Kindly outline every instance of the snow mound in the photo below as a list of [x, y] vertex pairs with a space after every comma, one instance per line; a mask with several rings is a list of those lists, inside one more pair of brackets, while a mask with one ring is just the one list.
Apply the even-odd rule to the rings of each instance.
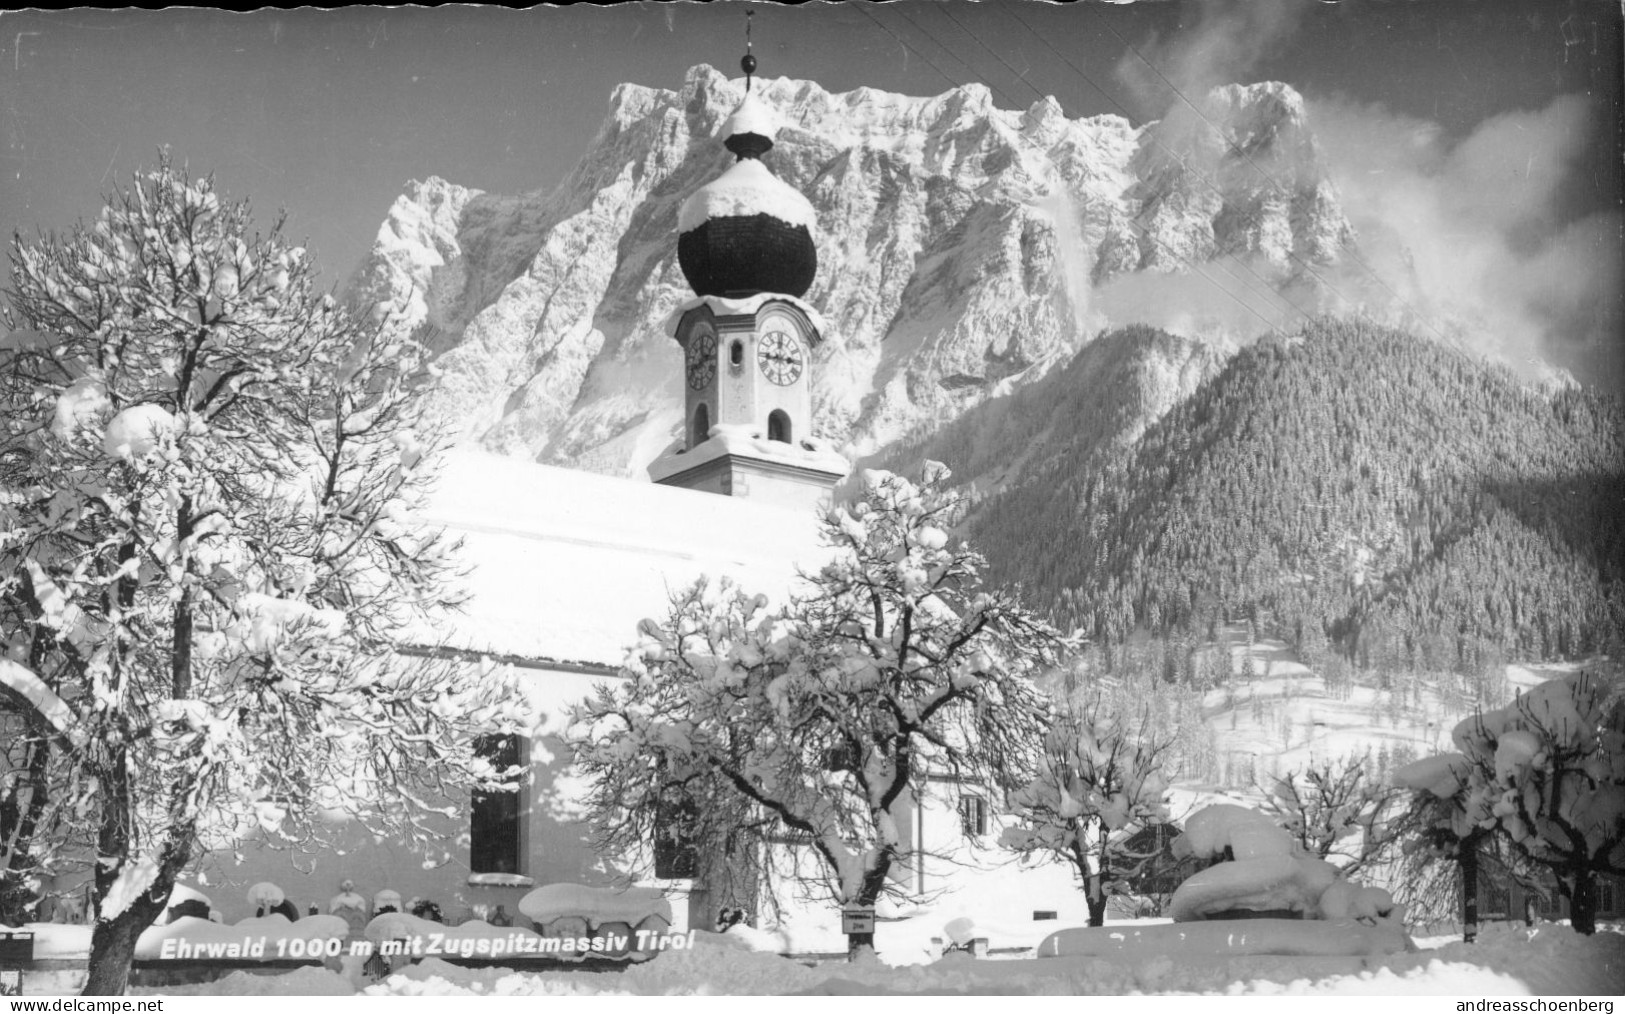
[[[669, 951], [615, 975], [575, 971], [519, 973], [499, 968], [464, 969], [430, 958], [365, 990], [368, 995], [686, 995], [820, 993], [827, 995], [883, 993], [1104, 995], [1190, 993], [1216, 995], [1342, 994], [1607, 996], [1625, 993], [1625, 948], [1617, 931], [1584, 937], [1561, 925], [1547, 924], [1534, 928], [1486, 923], [1476, 944], [1452, 943], [1435, 949], [1338, 957], [1247, 955], [1205, 957], [1172, 949], [1146, 957], [1065, 955], [1041, 960], [979, 961], [962, 958], [900, 968], [862, 963], [812, 969], [793, 960], [726, 946], [727, 936], [700, 934], [694, 951]], [[223, 993], [247, 991], [228, 979], [212, 985], [163, 992]], [[264, 992], [299, 993], [273, 985], [285, 976], [262, 980]], [[1126, 934], [1154, 926], [1103, 927], [1103, 931]], [[326, 983], [314, 970], [305, 970], [303, 982]], [[1199, 927], [1161, 927], [1190, 934]]]
[[659, 890], [651, 888], [629, 888], [623, 891], [575, 884], [551, 884], [533, 890], [521, 899], [518, 906], [521, 913], [541, 925], [562, 917], [581, 917], [595, 926], [605, 922], [618, 921], [636, 923], [649, 916], [659, 916], [669, 924], [672, 920], [672, 907]]
[[1177, 959], [1266, 955], [1329, 957], [1397, 954], [1416, 949], [1401, 927], [1386, 924], [1375, 926], [1357, 922], [1310, 922], [1288, 919], [1249, 919], [1192, 924], [1180, 923], [1135, 927], [1079, 927], [1059, 931], [1046, 938], [1036, 951], [1040, 958], [1067, 956], [1165, 956]]
[[355, 987], [341, 975], [323, 967], [311, 965], [281, 975], [261, 975], [246, 971], [236, 971], [214, 982], [190, 986], [165, 986], [161, 991], [164, 995], [261, 996], [349, 996], [356, 993]]
[[715, 180], [695, 191], [680, 207], [678, 228], [680, 233], [687, 233], [713, 218], [742, 217], [766, 214], [791, 226], [803, 226], [811, 232], [816, 224], [816, 214], [810, 202], [801, 193], [778, 178], [757, 159], [747, 158], [736, 163]]
[[1321, 859], [1303, 853], [1291, 836], [1261, 813], [1231, 804], [1214, 804], [1190, 816], [1184, 833], [1172, 844], [1176, 855], [1210, 859], [1228, 855], [1232, 861], [1219, 862], [1195, 873], [1178, 886], [1171, 899], [1170, 913], [1175, 923], [1197, 922], [1231, 910], [1299, 913], [1303, 919], [1360, 919], [1374, 923], [1391, 922], [1397, 928], [1401, 914], [1385, 890], [1362, 887], [1342, 879], [1337, 868]]
[[1177, 888], [1171, 901], [1170, 914], [1176, 923], [1200, 920], [1227, 910], [1269, 911], [1286, 910], [1318, 917], [1321, 895], [1337, 881], [1337, 869], [1322, 861], [1300, 857], [1280, 856], [1223, 862], [1195, 873]]
[[1174, 853], [1180, 857], [1217, 858], [1228, 848], [1236, 860], [1290, 855], [1293, 843], [1289, 834], [1258, 811], [1232, 804], [1214, 804], [1197, 811], [1187, 820], [1184, 831], [1173, 843]]
[[250, 904], [267, 909], [280, 905], [285, 897], [284, 891], [276, 884], [268, 882], [260, 882], [252, 886], [247, 893], [247, 899]]

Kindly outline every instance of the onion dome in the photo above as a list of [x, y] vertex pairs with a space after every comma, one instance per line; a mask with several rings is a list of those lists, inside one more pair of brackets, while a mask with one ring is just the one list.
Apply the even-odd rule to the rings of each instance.
[[772, 111], [749, 92], [723, 127], [724, 144], [739, 160], [718, 178], [694, 192], [680, 207], [678, 257], [684, 274], [697, 296], [740, 297], [766, 291], [800, 297], [808, 290], [816, 274], [817, 258], [811, 231], [817, 218], [811, 205], [803, 195], [773, 175], [759, 159], [772, 147], [777, 126]]

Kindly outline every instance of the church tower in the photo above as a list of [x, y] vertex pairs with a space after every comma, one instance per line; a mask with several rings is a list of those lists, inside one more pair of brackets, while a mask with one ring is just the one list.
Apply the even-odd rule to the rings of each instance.
[[845, 458], [812, 435], [811, 377], [813, 353], [822, 340], [820, 315], [801, 300], [816, 276], [817, 258], [812, 233], [816, 215], [804, 196], [772, 174], [759, 159], [772, 147], [776, 129], [774, 114], [750, 89], [755, 60], [748, 54], [740, 63], [746, 74], [746, 96], [722, 128], [723, 145], [736, 156], [736, 163], [715, 180], [694, 192], [679, 209], [678, 262], [696, 297], [684, 303], [675, 316], [675, 338], [683, 350], [685, 397], [682, 442], [649, 465], [650, 478], [658, 483], [806, 509], [828, 502], [832, 489], [849, 470]]

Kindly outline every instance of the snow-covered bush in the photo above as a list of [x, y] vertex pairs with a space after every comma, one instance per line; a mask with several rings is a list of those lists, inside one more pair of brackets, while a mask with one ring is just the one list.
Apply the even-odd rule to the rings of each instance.
[[1487, 832], [1502, 832], [1521, 853], [1556, 875], [1559, 891], [1569, 899], [1573, 926], [1581, 933], [1595, 932], [1598, 875], [1625, 875], [1625, 706], [1610, 683], [1586, 673], [1575, 673], [1537, 685], [1505, 707], [1473, 715], [1456, 725], [1451, 737], [1459, 752], [1421, 760], [1395, 772], [1396, 783], [1450, 802], [1434, 833], [1477, 844]]
[[510, 678], [404, 659], [391, 650], [428, 613], [452, 604], [453, 545], [406, 522], [431, 476], [421, 460], [434, 443], [413, 389], [428, 352], [382, 313], [354, 315], [314, 288], [312, 259], [278, 233], [254, 234], [246, 204], [222, 202], [209, 182], [164, 163], [112, 197], [99, 217], [66, 236], [14, 241], [7, 340], [0, 342], [0, 680], [0, 709], [20, 714], [29, 756], [0, 785], [27, 843], [7, 854], [36, 872], [76, 860], [92, 866], [95, 918], [89, 991], [122, 993], [135, 936], [161, 912], [176, 877], [206, 850], [250, 833], [308, 842], [329, 829], [322, 816], [343, 813], [383, 836], [425, 835], [424, 799], [507, 778], [475, 754], [474, 736], [528, 726], [526, 708]]
[[1103, 924], [1108, 892], [1140, 873], [1161, 851], [1156, 845], [1138, 852], [1133, 845], [1136, 832], [1169, 819], [1166, 803], [1167, 785], [1161, 768], [1168, 746], [1153, 733], [1146, 715], [1135, 720], [1109, 710], [1097, 698], [1080, 703], [1068, 702], [1045, 736], [1037, 775], [1008, 799], [1017, 822], [1003, 830], [1000, 843], [1016, 852], [1072, 864], [1085, 888], [1091, 926]]
[[[888, 472], [868, 472], [860, 501], [827, 514], [823, 535], [837, 553], [782, 610], [769, 610], [765, 598], [702, 583], [677, 596], [666, 619], [642, 623], [643, 643], [628, 667], [629, 681], [584, 704], [575, 723], [576, 758], [595, 777], [591, 808], [600, 846], [631, 859], [646, 854], [662, 813], [671, 813], [673, 793], [686, 797], [690, 823], [703, 831], [748, 827], [805, 844], [790, 851], [796, 875], [844, 906], [869, 906], [896, 887], [891, 872], [909, 857], [901, 829], [913, 788], [940, 774], [1008, 791], [1030, 781], [1047, 720], [1047, 703], [1032, 678], [1059, 660], [1063, 639], [1006, 593], [982, 587], [982, 557], [948, 537], [962, 506], [946, 488], [947, 470], [932, 465], [920, 485]], [[852, 937], [854, 949], [872, 942], [866, 934]]]

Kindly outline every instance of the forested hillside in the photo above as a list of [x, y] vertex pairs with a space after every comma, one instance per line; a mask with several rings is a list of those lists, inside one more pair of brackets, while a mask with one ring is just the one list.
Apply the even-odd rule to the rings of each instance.
[[1107, 453], [1087, 409], [1056, 410], [1022, 477], [977, 505], [966, 534], [989, 555], [997, 579], [1024, 584], [1028, 596], [1102, 644], [1122, 643], [1137, 628], [1161, 637], [1205, 639], [1224, 622], [1246, 619], [1283, 636], [1311, 662], [1332, 648], [1366, 666], [1477, 672], [1503, 660], [1566, 658], [1618, 647], [1625, 619], [1625, 451], [1619, 401], [1592, 391], [1534, 389], [1496, 367], [1444, 346], [1365, 322], [1322, 320], [1292, 338], [1269, 338], [1240, 352], [1133, 442], [1117, 441]]
[[1088, 343], [1064, 366], [1006, 396], [979, 404], [935, 431], [892, 445], [869, 464], [900, 471], [923, 459], [942, 461], [952, 470], [958, 482], [974, 485], [977, 498], [1060, 468], [1074, 472], [1101, 468], [1140, 438], [1148, 425], [1188, 396], [1223, 365], [1224, 353], [1209, 345], [1139, 324], [1105, 334]]

